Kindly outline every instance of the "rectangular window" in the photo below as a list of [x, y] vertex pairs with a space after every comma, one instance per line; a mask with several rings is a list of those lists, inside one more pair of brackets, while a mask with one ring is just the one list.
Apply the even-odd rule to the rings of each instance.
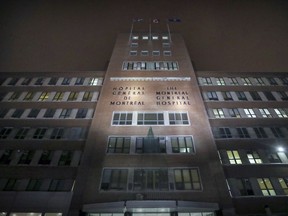
[[129, 52], [129, 55], [132, 56], [137, 56], [137, 51], [133, 50]]
[[231, 108], [233, 109], [228, 109], [228, 110], [230, 117], [237, 118], [241, 118], [241, 116], [239, 110], [236, 108]]
[[0, 139], [5, 139], [9, 136], [12, 131], [12, 128], [4, 127], [6, 128], [1, 128], [0, 131]]
[[233, 98], [230, 92], [226, 91], [225, 91], [223, 92], [222, 93], [223, 98], [226, 102], [227, 101], [233, 100]]
[[235, 92], [238, 98], [238, 100], [247, 100], [245, 93], [241, 91], [237, 91]]
[[107, 152], [110, 153], [128, 153], [130, 152], [130, 148], [131, 138], [129, 137], [109, 137]]
[[72, 110], [73, 109], [63, 109], [60, 114], [59, 117], [60, 118], [69, 118], [71, 114]]
[[18, 100], [21, 94], [21, 92], [13, 92], [9, 99], [7, 100], [12, 101]]
[[58, 163], [59, 166], [69, 166], [71, 164], [73, 153], [73, 151], [65, 150], [66, 151], [62, 151], [61, 156]]
[[46, 109], [44, 116], [44, 118], [53, 118], [54, 115], [56, 111], [56, 109]]
[[20, 118], [24, 111], [24, 109], [16, 109], [13, 113], [11, 117], [14, 118]]
[[35, 85], [43, 85], [44, 81], [44, 78], [37, 78], [35, 82]]
[[146, 50], [142, 50], [141, 52], [141, 56], [148, 56], [149, 54], [150, 53]]
[[254, 79], [257, 85], [265, 85], [265, 84], [262, 78], [260, 77], [254, 77]]
[[56, 85], [56, 84], [58, 80], [58, 78], [56, 77], [51, 77], [48, 83], [48, 85]]
[[12, 191], [16, 189], [17, 183], [19, 183], [19, 181], [17, 179], [12, 178], [8, 179], [8, 180], [3, 190], [6, 191]]
[[21, 78], [17, 78], [15, 77], [11, 79], [8, 83], [8, 85], [14, 85], [12, 86], [16, 85], [16, 84], [19, 80]]
[[22, 85], [29, 85], [32, 79], [33, 78], [24, 78], [24, 79], [21, 84]]
[[180, 113], [174, 112], [176, 113], [169, 113], [169, 124], [172, 125], [187, 125], [189, 124], [188, 115], [187, 113], [183, 113], [179, 112]]
[[229, 79], [230, 86], [231, 85], [239, 85], [239, 83], [237, 79], [237, 78], [232, 77], [227, 79]]
[[172, 54], [170, 50], [167, 50], [163, 51], [163, 56], [171, 56]]
[[64, 94], [64, 92], [56, 92], [55, 96], [53, 97], [53, 101], [62, 101]]
[[71, 81], [71, 78], [65, 77], [64, 78], [62, 82], [62, 85], [69, 85]]
[[10, 109], [5, 108], [4, 109], [0, 109], [0, 118], [4, 118], [5, 117], [9, 110]]
[[33, 139], [43, 139], [43, 137], [44, 137], [47, 130], [47, 128], [37, 128], [35, 132], [34, 131]]
[[131, 45], [132, 48], [134, 48], [138, 47], [138, 43], [136, 42], [132, 42]]
[[282, 162], [277, 153], [269, 152], [267, 153], [267, 157], [270, 163], [282, 163]]
[[53, 152], [51, 151], [43, 151], [38, 163], [39, 164], [43, 165], [47, 165], [50, 164], [53, 156]]
[[76, 114], [76, 118], [86, 118], [86, 117], [88, 110], [87, 108], [82, 108], [78, 109], [78, 110]]
[[282, 82], [283, 85], [288, 85], [288, 77], [279, 77], [279, 78]]
[[113, 190], [122, 191], [127, 189], [128, 170], [126, 169], [104, 169], [102, 177], [101, 186], [101, 190], [105, 190], [105, 191], [109, 190]]
[[75, 80], [75, 85], [83, 85], [84, 83], [85, 78], [83, 77], [77, 77], [76, 82]]
[[68, 97], [68, 100], [66, 101], [76, 101], [78, 97], [79, 92], [71, 92]]
[[242, 164], [242, 163], [241, 159], [237, 150], [228, 150], [226, 151], [229, 161], [230, 164]]
[[278, 178], [279, 183], [285, 195], [288, 195], [288, 178]]
[[252, 85], [252, 84], [249, 78], [245, 77], [242, 77], [241, 79], [244, 85]]
[[137, 125], [164, 125], [164, 114], [162, 113], [138, 113], [137, 118]]
[[168, 170], [166, 169], [136, 169], [134, 170], [133, 189], [135, 191], [145, 191], [149, 190], [156, 191], [167, 191], [169, 190], [168, 177]]
[[286, 92], [282, 91], [279, 91], [277, 92], [281, 99], [286, 101], [287, 99], [288, 101], [288, 96]]
[[249, 179], [243, 178], [245, 179], [237, 179], [237, 186], [242, 197], [243, 196], [249, 196], [254, 195], [254, 191], [253, 190], [250, 182]]
[[26, 92], [28, 93], [24, 96], [23, 100], [26, 101], [32, 101], [35, 94], [35, 92]]
[[269, 178], [257, 178], [257, 181], [261, 191], [262, 191], [263, 196], [275, 196], [276, 194], [271, 182]]
[[124, 112], [114, 112], [113, 114], [113, 118], [112, 125], [132, 125], [132, 113]]
[[145, 70], [146, 71], [168, 71], [172, 71], [179, 70], [178, 62], [174, 61], [136, 61], [138, 62], [130, 61], [126, 61], [124, 62], [123, 63], [122, 70], [128, 70], [141, 71]]
[[272, 127], [270, 128], [273, 134], [276, 138], [284, 138], [285, 137], [281, 129], [282, 128], [276, 127]]
[[159, 50], [156, 50], [152, 51], [152, 56], [160, 56], [160, 51]]
[[26, 150], [22, 151], [22, 153], [18, 162], [18, 164], [26, 165], [30, 164], [35, 153], [35, 151], [33, 150]]
[[256, 118], [256, 114], [254, 113], [253, 109], [244, 109], [244, 111], [247, 117], [250, 118]]
[[194, 168], [188, 168], [186, 169], [174, 169], [174, 173], [175, 185], [176, 190], [201, 190], [201, 186], [200, 177], [198, 171], [198, 169]]
[[50, 139], [59, 139], [63, 138], [64, 132], [64, 128], [54, 128], [51, 134]]
[[218, 100], [218, 98], [217, 93], [213, 91], [211, 91], [207, 92], [208, 101], [209, 100]]
[[191, 136], [181, 136], [177, 137], [172, 137], [170, 138], [172, 147], [172, 152], [175, 153], [194, 153], [195, 151], [193, 140]]
[[271, 118], [272, 116], [269, 111], [268, 109], [259, 109], [259, 111], [263, 118]]
[[215, 78], [216, 80], [216, 84], [219, 85], [226, 85], [226, 84], [223, 78]]
[[91, 101], [93, 96], [93, 92], [89, 91], [86, 91], [83, 96], [82, 101]]
[[212, 81], [210, 77], [202, 77], [201, 80], [202, 80], [202, 84], [205, 85], [212, 85]]
[[67, 184], [68, 182], [68, 180], [62, 179], [52, 179], [50, 183], [48, 191], [70, 191], [71, 189], [72, 184], [71, 186], [71, 184]]
[[270, 85], [278, 85], [276, 81], [273, 77], [266, 77]]
[[166, 153], [166, 141], [164, 137], [152, 137], [146, 136], [148, 137], [137, 137], [136, 140], [136, 148], [135, 152], [138, 153]]
[[262, 100], [258, 92], [254, 91], [251, 91], [249, 92], [253, 100], [260, 101]]
[[281, 118], [287, 118], [288, 117], [288, 113], [287, 109], [279, 108], [275, 108], [274, 110], [278, 117]]
[[0, 159], [0, 164], [3, 165], [8, 165], [11, 161], [13, 156], [12, 152], [13, 154], [13, 150], [5, 150], [1, 156]]
[[262, 161], [259, 155], [256, 151], [247, 151], [247, 157], [249, 161], [250, 164], [262, 164]]
[[97, 78], [93, 77], [89, 79], [88, 85], [97, 86], [95, 85], [100, 85], [100, 83], [98, 82], [100, 82], [99, 78]]
[[40, 111], [40, 109], [31, 109], [31, 110], [27, 117], [30, 118], [37, 118], [38, 115]]
[[218, 130], [217, 130], [215, 135], [217, 139], [218, 138], [232, 138], [232, 134], [231, 133], [230, 128], [218, 128]]
[[214, 117], [217, 118], [225, 118], [224, 114], [223, 109], [219, 108], [215, 109], [212, 109]]
[[47, 101], [49, 97], [49, 94], [51, 93], [47, 92], [42, 92], [38, 99], [38, 101]]
[[250, 138], [250, 136], [248, 132], [247, 128], [242, 128], [244, 127], [240, 128], [236, 128], [238, 135], [239, 138]]
[[275, 101], [276, 99], [272, 93], [272, 92], [265, 91], [263, 92], [267, 99], [267, 100], [271, 101]]
[[17, 132], [14, 138], [17, 139], [24, 139], [28, 133], [30, 129], [31, 128], [20, 128]]
[[268, 137], [264, 129], [265, 128], [259, 127], [254, 127], [253, 129], [256, 134], [257, 138], [267, 138]]
[[39, 191], [42, 184], [42, 180], [40, 179], [30, 179], [28, 184], [26, 188], [26, 191]]

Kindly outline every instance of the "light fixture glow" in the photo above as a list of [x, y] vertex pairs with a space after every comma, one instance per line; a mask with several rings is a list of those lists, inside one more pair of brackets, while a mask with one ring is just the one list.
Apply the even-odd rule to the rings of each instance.
[[276, 149], [280, 152], [284, 152], [284, 148], [281, 146], [280, 146]]

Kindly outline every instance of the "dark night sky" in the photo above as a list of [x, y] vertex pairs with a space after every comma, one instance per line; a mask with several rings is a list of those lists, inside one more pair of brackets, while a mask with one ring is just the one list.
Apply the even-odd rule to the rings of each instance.
[[129, 32], [132, 18], [139, 17], [146, 19], [159, 17], [160, 21], [170, 17], [178, 17], [182, 19], [182, 23], [171, 26], [172, 31], [182, 34], [187, 44], [192, 61], [196, 70], [221, 70], [244, 71], [288, 71], [288, 0], [281, 0], [191, 0], [76, 0], [21, 0], [17, 1], [9, 0], [0, 0], [0, 71], [49, 71], [104, 70], [110, 57], [117, 33]]

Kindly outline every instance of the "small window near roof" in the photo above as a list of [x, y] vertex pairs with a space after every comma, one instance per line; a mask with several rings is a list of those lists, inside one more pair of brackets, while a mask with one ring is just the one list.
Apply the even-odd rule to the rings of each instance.
[[139, 36], [134, 36], [136, 35], [132, 36], [132, 40], [138, 40], [139, 38]]
[[143, 37], [142, 35], [142, 40], [148, 40], [150, 38], [148, 36], [144, 35]]
[[158, 40], [159, 38], [159, 37], [154, 35], [153, 37], [152, 35], [152, 40]]
[[171, 51], [163, 51], [163, 55], [166, 56], [171, 56]]
[[150, 53], [146, 50], [142, 50], [144, 51], [141, 51], [141, 55], [144, 56], [148, 56], [149, 54]]
[[158, 51], [152, 51], [152, 55], [155, 56], [160, 56], [160, 51], [156, 50]]
[[162, 38], [162, 40], [168, 40], [170, 38], [166, 35], [163, 35]]

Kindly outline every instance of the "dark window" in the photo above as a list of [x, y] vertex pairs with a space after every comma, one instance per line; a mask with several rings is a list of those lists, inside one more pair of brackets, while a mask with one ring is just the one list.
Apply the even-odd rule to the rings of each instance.
[[137, 137], [136, 140], [136, 153], [165, 153], [166, 151], [166, 142], [164, 137], [152, 137], [146, 136], [148, 137]]
[[31, 129], [29, 128], [20, 128], [17, 132], [14, 138], [17, 139], [24, 139], [29, 131]]
[[278, 91], [277, 93], [278, 93], [282, 100], [288, 100], [288, 96], [286, 92], [282, 91]]
[[270, 100], [275, 101], [276, 100], [272, 93], [270, 92], [265, 91], [263, 92], [267, 99]]
[[9, 81], [8, 85], [16, 85], [16, 84], [19, 80], [19, 78], [13, 78]]
[[64, 134], [64, 128], [54, 128], [50, 137], [50, 139], [59, 139], [63, 138]]
[[216, 132], [215, 137], [218, 138], [232, 138], [232, 134], [231, 133], [230, 128], [218, 128], [218, 130], [216, 130]]
[[115, 190], [119, 191], [122, 190], [126, 190], [127, 188], [128, 170], [126, 169], [105, 169], [103, 172], [101, 185], [101, 189], [104, 190]]
[[241, 116], [238, 109], [236, 108], [231, 108], [233, 109], [228, 109], [229, 115], [234, 118], [240, 118]]
[[218, 100], [218, 97], [216, 92], [207, 92], [207, 96], [209, 100]]
[[250, 138], [250, 136], [248, 132], [247, 128], [236, 128], [239, 138]]
[[69, 118], [71, 114], [72, 110], [73, 109], [63, 109], [61, 112], [60, 116], [58, 117], [61, 118]]
[[49, 78], [51, 79], [49, 80], [48, 85], [56, 85], [56, 84], [58, 80], [59, 79], [55, 77], [51, 77], [53, 78]]
[[33, 139], [42, 139], [44, 136], [47, 130], [47, 128], [37, 128], [33, 136]]
[[235, 92], [239, 100], [247, 100], [245, 93], [241, 91], [237, 91]]
[[249, 92], [253, 100], [261, 100], [261, 98], [258, 92], [252, 91]]
[[276, 81], [273, 77], [267, 77], [267, 79], [270, 85], [278, 85]]
[[253, 128], [255, 132], [257, 137], [260, 138], [267, 138], [268, 137], [264, 129], [265, 128], [259, 127], [257, 128]]
[[75, 85], [83, 85], [85, 78], [83, 77], [78, 77], [76, 80]]
[[44, 81], [44, 78], [37, 78], [36, 83], [35, 81], [35, 85], [43, 85]]
[[250, 182], [249, 179], [240, 179], [239, 189], [241, 196], [247, 196], [254, 195], [254, 191], [253, 190]]
[[53, 156], [53, 152], [51, 151], [43, 151], [39, 161], [38, 164], [45, 165], [50, 164]]
[[31, 109], [30, 113], [28, 115], [29, 118], [36, 118], [40, 111], [40, 109]]
[[4, 118], [5, 116], [9, 110], [10, 109], [3, 108], [5, 109], [0, 109], [0, 118]]
[[1, 156], [0, 159], [0, 164], [4, 165], [8, 165], [12, 159], [12, 156], [13, 150], [5, 150]]
[[26, 191], [39, 191], [42, 184], [42, 180], [40, 179], [30, 179], [30, 180], [27, 186]]
[[53, 118], [54, 115], [56, 111], [56, 109], [47, 109], [44, 115], [45, 118]]
[[129, 137], [109, 137], [109, 139], [107, 151], [109, 153], [129, 153], [130, 151], [130, 146], [131, 138]]
[[0, 131], [0, 139], [6, 139], [12, 131], [12, 128], [2, 128]]
[[82, 109], [78, 109], [76, 116], [76, 118], [85, 118], [87, 114], [88, 110], [87, 108], [80, 108]]
[[[172, 125], [188, 125], [189, 123], [188, 117], [187, 113], [169, 113], [169, 124]], [[164, 125], [164, 122], [163, 123]]]
[[114, 113], [113, 116], [113, 123], [111, 124], [116, 125], [132, 125], [132, 113]]
[[16, 109], [12, 115], [11, 117], [16, 118], [20, 118], [24, 111], [24, 109]]
[[35, 151], [31, 150], [26, 150], [22, 152], [20, 159], [19, 158], [18, 164], [26, 164], [26, 165], [31, 163], [32, 159], [34, 155]]
[[62, 85], [69, 85], [71, 81], [71, 78], [64, 78], [62, 82]]
[[232, 96], [230, 92], [224, 91], [226, 92], [222, 92], [222, 95], [225, 101], [233, 100]]
[[281, 132], [281, 128], [277, 127], [271, 127], [271, 130], [274, 136], [278, 138], [284, 138], [285, 137], [282, 131]]
[[288, 78], [286, 77], [280, 77], [281, 80], [283, 85], [288, 85]]
[[29, 85], [32, 79], [33, 78], [26, 78], [22, 81], [21, 85]]
[[69, 166], [72, 160], [73, 152], [74, 151], [70, 151], [66, 150], [68, 151], [62, 151], [62, 153], [58, 163], [59, 166]]

